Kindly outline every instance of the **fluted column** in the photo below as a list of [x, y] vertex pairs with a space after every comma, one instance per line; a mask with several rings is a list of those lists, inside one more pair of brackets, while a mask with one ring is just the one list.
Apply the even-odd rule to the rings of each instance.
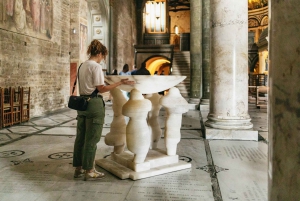
[[300, 200], [300, 108], [300, 90], [299, 86], [300, 82], [300, 42], [299, 38], [300, 32], [300, 17], [299, 19], [300, 4], [300, 0], [291, 0], [289, 1], [269, 1], [270, 14], [269, 19], [271, 19], [269, 33], [270, 67], [269, 76], [270, 80], [269, 107], [268, 115], [269, 123], [269, 159], [268, 163], [269, 189], [269, 196], [268, 200], [272, 201], [295, 200]]
[[220, 129], [248, 129], [253, 127], [248, 111], [248, 33], [248, 1], [224, 0], [211, 0], [212, 22], [212, 56], [210, 84], [211, 93], [210, 104], [210, 110], [205, 125], [209, 127]]
[[201, 105], [205, 105], [209, 104], [210, 94], [210, 75], [211, 55], [211, 28], [210, 24], [211, 20], [211, 8], [210, 4], [211, 0], [202, 0], [202, 90]]
[[201, 95], [202, 73], [202, 68], [201, 70], [202, 64], [202, 30], [201, 32], [202, 26], [201, 27], [202, 21], [202, 1], [200, 0], [191, 0], [190, 3], [190, 23], [191, 21], [190, 30], [190, 72], [191, 70], [190, 75], [191, 79], [190, 80], [190, 96], [189, 103], [192, 103], [199, 104]]

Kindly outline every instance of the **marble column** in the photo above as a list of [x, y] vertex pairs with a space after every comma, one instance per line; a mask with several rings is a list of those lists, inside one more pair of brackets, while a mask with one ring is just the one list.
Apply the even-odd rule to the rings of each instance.
[[270, 80], [269, 85], [270, 86], [269, 101], [270, 106], [268, 115], [269, 135], [269, 169], [268, 173], [269, 179], [269, 200], [275, 201], [288, 200], [300, 200], [300, 108], [300, 41], [299, 37], [300, 33], [300, 20], [299, 16], [300, 10], [300, 0], [291, 0], [289, 1], [272, 1], [271, 6], [269, 0], [270, 17], [269, 15], [270, 22], [269, 37], [270, 41], [269, 46], [270, 54], [269, 52], [270, 66], [269, 76]]
[[212, 22], [212, 56], [210, 84], [210, 92], [211, 92], [209, 113], [205, 125], [212, 128], [223, 129], [227, 130], [231, 129], [238, 130], [249, 129], [253, 127], [248, 111], [248, 33], [248, 1], [222, 0], [211, 0]]
[[191, 0], [190, 3], [190, 23], [191, 21], [190, 30], [190, 77], [190, 96], [189, 103], [195, 104], [199, 104], [201, 95], [202, 73], [202, 68], [201, 70], [202, 62], [202, 47], [201, 49], [202, 43], [201, 45], [202, 36], [201, 38], [202, 33], [201, 28], [202, 30], [202, 25], [201, 27], [202, 22], [201, 18], [202, 8], [202, 1], [196, 0]]
[[202, 95], [200, 104], [203, 105], [207, 105], [209, 104], [210, 94], [210, 75], [211, 55], [211, 28], [210, 24], [211, 20], [211, 10], [210, 4], [211, 0], [202, 0]]

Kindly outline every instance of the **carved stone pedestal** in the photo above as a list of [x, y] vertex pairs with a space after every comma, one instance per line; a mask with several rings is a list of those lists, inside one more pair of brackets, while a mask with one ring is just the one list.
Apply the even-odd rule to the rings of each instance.
[[96, 160], [96, 164], [101, 167], [105, 169], [115, 175], [121, 179], [125, 179], [129, 178], [133, 180], [136, 180], [154, 176], [176, 171], [191, 168], [191, 164], [183, 161], [180, 161], [178, 155], [170, 156], [166, 155], [166, 151], [158, 149], [153, 150], [150, 149], [144, 162], [137, 164], [132, 162], [134, 154], [128, 151], [126, 151], [120, 154], [116, 154], [112, 153], [109, 157], [102, 159]]
[[[114, 105], [120, 101], [115, 95], [114, 99], [113, 107], [116, 114], [114, 120], [121, 116], [120, 111], [122, 111], [122, 115], [129, 117], [129, 121], [126, 127], [122, 127], [118, 130], [118, 125], [111, 127], [108, 137], [105, 141], [107, 145], [114, 146], [114, 150], [109, 157], [102, 159], [96, 160], [96, 164], [122, 179], [128, 179], [136, 180], [185, 169], [191, 168], [191, 164], [179, 160], [177, 153], [177, 144], [180, 142], [181, 136], [180, 128], [182, 123], [182, 114], [189, 110], [189, 105], [181, 95], [179, 91], [175, 86], [185, 78], [185, 76], [140, 76], [127, 76], [126, 78], [135, 82], [134, 86], [126, 85], [120, 85], [119, 88], [126, 91], [130, 91], [130, 99], [124, 104]], [[159, 110], [162, 106], [166, 108], [165, 132], [164, 137], [166, 151], [157, 149], [157, 144], [161, 137], [161, 130], [157, 119]], [[124, 76], [108, 76], [105, 81], [112, 84], [120, 81]], [[169, 89], [168, 94], [162, 97], [156, 94], [157, 92]], [[127, 151], [122, 150], [126, 138], [126, 143]], [[126, 137], [123, 133], [126, 129]], [[144, 99], [145, 95], [148, 99]]]

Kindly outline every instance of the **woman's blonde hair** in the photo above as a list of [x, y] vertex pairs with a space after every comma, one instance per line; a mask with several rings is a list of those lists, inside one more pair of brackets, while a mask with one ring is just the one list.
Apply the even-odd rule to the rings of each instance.
[[87, 50], [87, 54], [91, 56], [96, 56], [96, 55], [101, 53], [104, 57], [105, 56], [108, 54], [108, 51], [106, 47], [99, 41], [95, 39], [92, 41], [91, 41], [90, 45], [89, 45]]

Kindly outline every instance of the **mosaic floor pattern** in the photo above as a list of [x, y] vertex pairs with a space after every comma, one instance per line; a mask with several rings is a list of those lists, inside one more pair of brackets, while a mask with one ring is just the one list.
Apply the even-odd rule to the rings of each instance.
[[[200, 112], [191, 110], [183, 115], [181, 137], [177, 152], [181, 160], [191, 163], [192, 168], [135, 181], [128, 179], [122, 180], [97, 166], [96, 169], [105, 173], [106, 177], [99, 181], [87, 181], [73, 179], [74, 170], [72, 166], [73, 148], [76, 129], [76, 111], [67, 109], [42, 117], [35, 118], [26, 123], [6, 128], [0, 130], [0, 201], [7, 201], [17, 200], [34, 201], [47, 200], [72, 201], [106, 200], [113, 201], [210, 201], [218, 200], [263, 201], [267, 200], [267, 114], [254, 107], [249, 110], [255, 129], [259, 130], [262, 137], [259, 142], [249, 141], [207, 140], [202, 138], [201, 126], [200, 122], [201, 116]], [[104, 137], [109, 131], [113, 113], [110, 105], [107, 105], [105, 123], [102, 137], [98, 145], [96, 159], [108, 157], [114, 148], [104, 145]], [[159, 121], [162, 129], [164, 129], [165, 112], [161, 111]], [[163, 136], [159, 143], [159, 148], [164, 148]]]

